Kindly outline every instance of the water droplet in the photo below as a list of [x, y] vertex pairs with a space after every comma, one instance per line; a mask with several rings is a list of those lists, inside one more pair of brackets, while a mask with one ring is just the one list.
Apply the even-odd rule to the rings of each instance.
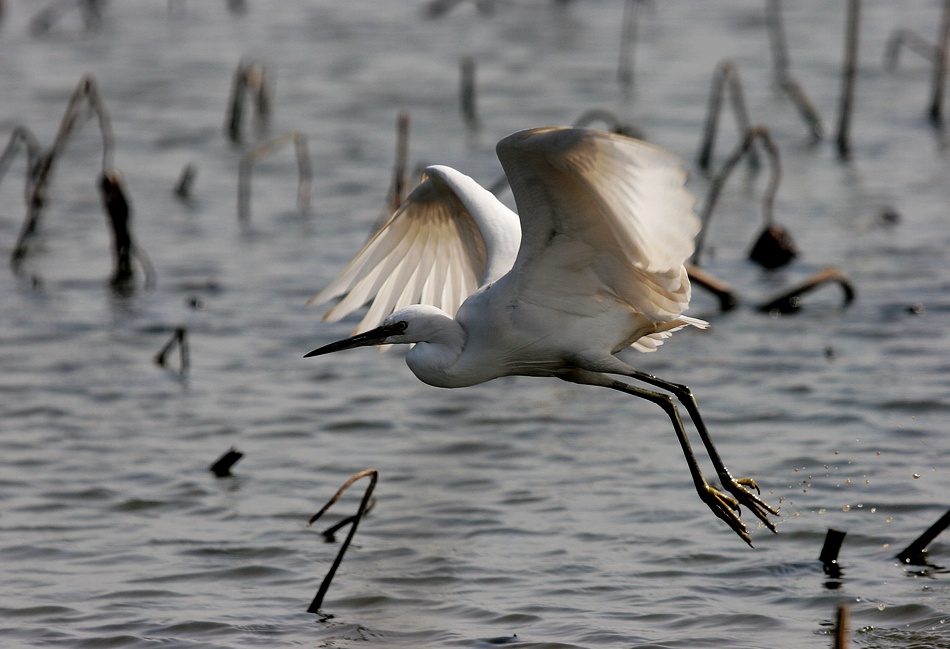
[[834, 451], [834, 455], [839, 455], [840, 452], [836, 450]]
[[871, 513], [876, 513], [876, 507], [873, 507], [870, 509]]
[[852, 483], [851, 479], [849, 477], [847, 480], [846, 478], [845, 484], [846, 486], [850, 486]]
[[850, 505], [846, 505], [842, 507], [842, 511], [846, 512], [850, 511], [851, 508]]
[[913, 476], [914, 479], [919, 479], [921, 476], [922, 475], [918, 473], [914, 473]]
[[882, 604], [878, 604], [877, 609], [880, 611], [884, 611], [886, 607], [885, 604], [881, 603]]
[[889, 523], [893, 522], [893, 518], [891, 517], [887, 517], [885, 520], [885, 522]]
[[821, 515], [826, 513], [826, 509], [825, 508], [821, 508], [818, 510], [818, 514]]

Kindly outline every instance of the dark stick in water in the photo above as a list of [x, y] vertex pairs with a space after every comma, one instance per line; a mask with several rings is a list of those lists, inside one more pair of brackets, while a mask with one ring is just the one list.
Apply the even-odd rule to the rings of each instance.
[[242, 157], [239, 168], [238, 195], [238, 216], [241, 223], [246, 225], [250, 220], [251, 180], [251, 173], [256, 162], [270, 155], [291, 143], [294, 145], [298, 170], [298, 181], [297, 204], [299, 211], [305, 215], [309, 210], [312, 190], [312, 172], [306, 135], [299, 131], [291, 131], [267, 141], [248, 151]]
[[46, 192], [56, 163], [71, 138], [82, 126], [80, 120], [85, 117], [86, 112], [80, 109], [84, 99], [97, 116], [102, 140], [102, 175], [112, 169], [113, 137], [108, 113], [99, 95], [94, 78], [90, 75], [83, 75], [68, 104], [52, 147], [49, 151], [39, 157], [32, 167], [31, 174], [33, 178], [32, 191], [27, 204], [27, 214], [11, 256], [11, 265], [14, 272], [18, 272], [21, 264], [28, 251], [27, 244], [37, 230], [43, 209], [46, 203]]
[[763, 212], [766, 229], [758, 239], [761, 244], [764, 235], [769, 242], [769, 234], [778, 241], [777, 236], [783, 236], [787, 241], [766, 249], [775, 254], [768, 257], [754, 256], [753, 260], [764, 266], [774, 268], [790, 261], [795, 255], [794, 249], [789, 247], [790, 240], [783, 228], [774, 222], [773, 215], [774, 200], [781, 178], [781, 171], [778, 147], [764, 126], [759, 125], [750, 128], [740, 143], [724, 163], [711, 182], [704, 207], [700, 215], [701, 229], [696, 238], [695, 250], [690, 263], [699, 266], [712, 213], [727, 179], [743, 155], [747, 154], [756, 140], [761, 141], [769, 158], [771, 171], [769, 183], [763, 198]]
[[208, 469], [218, 478], [222, 478], [231, 476], [231, 467], [237, 463], [244, 455], [233, 447], [231, 449], [215, 461]]
[[309, 527], [325, 513], [340, 497], [346, 489], [363, 477], [370, 476], [370, 482], [364, 494], [349, 530], [348, 534], [313, 600], [306, 611], [310, 613], [318, 613], [326, 593], [347, 549], [352, 541], [359, 523], [367, 511], [370, 499], [378, 479], [378, 471], [374, 469], [368, 469], [355, 474], [348, 479], [328, 502], [315, 514], [309, 519], [307, 526]]
[[[748, 114], [738, 70], [734, 62], [730, 60], [724, 60], [719, 63], [714, 71], [707, 110], [703, 139], [697, 159], [698, 166], [705, 172], [709, 173], [721, 109], [724, 90], [728, 88], [729, 96], [739, 133], [743, 134], [749, 131], [750, 125]], [[760, 163], [754, 147], [749, 150], [748, 160], [751, 169], [758, 169]]]
[[940, 54], [937, 46], [914, 31], [907, 29], [897, 29], [890, 35], [885, 48], [884, 65], [887, 70], [892, 71], [896, 69], [899, 62], [901, 49], [905, 47], [916, 53], [933, 65]]
[[392, 183], [388, 200], [389, 214], [394, 213], [402, 204], [408, 191], [407, 171], [410, 123], [410, 114], [404, 110], [399, 112], [397, 119], [397, 141]]
[[839, 122], [837, 138], [837, 146], [839, 158], [846, 159], [850, 157], [850, 126], [853, 103], [854, 90], [857, 67], [860, 15], [860, 0], [849, 0], [848, 7], [846, 45], [839, 110]]
[[842, 306], [847, 306], [856, 298], [856, 291], [850, 280], [836, 267], [828, 267], [823, 269], [795, 287], [776, 296], [757, 307], [758, 311], [766, 313], [781, 313], [786, 314], [795, 312], [800, 308], [801, 297], [805, 294], [828, 283], [837, 283], [842, 289], [844, 298]]
[[188, 162], [182, 170], [181, 174], [178, 181], [175, 186], [174, 191], [175, 195], [181, 200], [186, 201], [191, 198], [191, 192], [197, 173], [197, 169], [194, 164]]
[[932, 87], [932, 95], [929, 116], [931, 122], [935, 127], [942, 128], [943, 124], [943, 99], [946, 77], [948, 39], [950, 39], [950, 0], [944, 0], [944, 6], [942, 14], [940, 31], [938, 36]]
[[179, 375], [182, 376], [186, 373], [189, 366], [189, 359], [187, 341], [187, 330], [181, 326], [176, 328], [168, 342], [162, 348], [154, 358], [155, 363], [161, 367], [166, 367], [166, 356], [173, 348], [177, 343], [179, 350], [180, 362]]
[[925, 563], [924, 558], [927, 546], [942, 532], [950, 525], [950, 511], [948, 511], [904, 550], [896, 556], [902, 563], [920, 565]]
[[104, 207], [111, 227], [113, 244], [114, 272], [110, 284], [117, 290], [128, 288], [134, 278], [132, 261], [135, 248], [131, 232], [131, 209], [122, 186], [119, 172], [112, 170], [100, 176], [99, 185]]
[[241, 61], [238, 66], [233, 77], [231, 93], [225, 127], [226, 132], [230, 140], [235, 144], [239, 144], [243, 141], [242, 130], [243, 114], [246, 94], [249, 90], [253, 93], [253, 105], [255, 109], [255, 120], [257, 137], [263, 136], [268, 127], [271, 111], [271, 102], [266, 73], [264, 66], [255, 62], [247, 62]]
[[773, 68], [777, 85], [788, 95], [808, 127], [813, 140], [817, 141], [824, 137], [824, 126], [819, 114], [802, 87], [791, 75], [787, 44], [781, 12], [780, 0], [766, 0], [766, 17], [773, 55]]
[[692, 264], [686, 264], [688, 275], [692, 284], [699, 286], [711, 293], [719, 300], [721, 311], [725, 312], [734, 309], [739, 303], [739, 299], [733, 289], [723, 282], [706, 271]]
[[835, 639], [833, 649], [848, 649], [849, 642], [848, 637], [849, 618], [850, 618], [848, 606], [842, 603], [837, 606], [835, 628]]
[[470, 133], [476, 132], [480, 127], [480, 121], [477, 114], [476, 101], [476, 65], [475, 60], [471, 57], [466, 56], [462, 58], [460, 65], [460, 106], [463, 119]]

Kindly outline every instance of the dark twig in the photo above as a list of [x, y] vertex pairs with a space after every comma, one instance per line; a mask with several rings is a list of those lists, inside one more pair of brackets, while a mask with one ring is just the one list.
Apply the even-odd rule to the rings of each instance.
[[166, 367], [166, 356], [173, 348], [177, 343], [179, 350], [179, 356], [180, 362], [179, 375], [182, 376], [187, 372], [189, 365], [189, 357], [187, 341], [187, 330], [181, 326], [176, 328], [170, 339], [162, 348], [154, 358], [154, 362], [161, 367]]
[[478, 131], [480, 127], [480, 121], [478, 117], [476, 105], [476, 61], [471, 57], [467, 56], [462, 58], [460, 65], [460, 108], [465, 124], [471, 134]]
[[832, 282], [839, 284], [842, 288], [844, 297], [842, 306], [847, 306], [856, 298], [856, 290], [848, 278], [838, 269], [834, 267], [827, 267], [814, 275], [801, 284], [769, 300], [757, 307], [758, 311], [766, 313], [779, 313], [786, 314], [795, 312], [801, 307], [801, 296], [827, 283]]
[[306, 214], [309, 210], [311, 197], [312, 173], [306, 135], [298, 131], [292, 131], [267, 141], [248, 151], [242, 157], [239, 168], [238, 197], [238, 216], [241, 223], [246, 224], [250, 221], [251, 173], [256, 162], [270, 155], [288, 144], [293, 143], [295, 149], [298, 171], [298, 181], [297, 206], [301, 213]]
[[943, 100], [946, 77], [948, 38], [950, 38], [950, 0], [944, 0], [944, 4], [941, 21], [940, 31], [938, 36], [932, 86], [932, 93], [929, 117], [932, 124], [939, 129], [943, 127]]
[[839, 158], [846, 159], [850, 157], [850, 124], [853, 105], [854, 88], [857, 68], [860, 16], [860, 0], [848, 0], [846, 44], [839, 112], [839, 122], [837, 138], [837, 146]]
[[114, 289], [121, 291], [129, 289], [134, 276], [132, 261], [133, 257], [139, 258], [146, 273], [146, 287], [153, 283], [149, 277], [152, 268], [134, 242], [131, 232], [131, 208], [121, 183], [121, 176], [117, 171], [113, 170], [100, 175], [99, 187], [107, 217], [111, 226], [113, 245], [114, 269], [111, 284]]
[[388, 202], [388, 208], [389, 214], [394, 213], [402, 204], [408, 192], [407, 172], [410, 124], [410, 114], [406, 111], [400, 111], [397, 118], [397, 140], [392, 182]]
[[[697, 159], [698, 165], [705, 173], [709, 173], [721, 108], [724, 89], [728, 87], [730, 100], [739, 133], [745, 133], [749, 131], [750, 125], [748, 114], [738, 70], [734, 62], [730, 60], [723, 60], [717, 66], [713, 74], [712, 85], [710, 92], [703, 139]], [[760, 165], [755, 147], [749, 149], [748, 161], [751, 169], [757, 169]]]
[[80, 120], [85, 118], [86, 113], [80, 109], [84, 99], [88, 104], [90, 110], [97, 115], [102, 141], [102, 175], [112, 170], [113, 137], [108, 113], [99, 95], [94, 78], [90, 75], [84, 75], [69, 101], [52, 147], [48, 152], [38, 157], [31, 169], [32, 183], [32, 191], [27, 203], [27, 214], [11, 257], [11, 265], [14, 272], [18, 272], [21, 263], [27, 252], [27, 244], [37, 230], [43, 209], [46, 203], [46, 192], [56, 162], [62, 154], [69, 140], [81, 127]]
[[702, 227], [696, 238], [695, 250], [691, 260], [692, 264], [699, 265], [712, 213], [727, 179], [743, 155], [747, 154], [755, 140], [761, 140], [770, 161], [771, 174], [768, 186], [763, 197], [763, 215], [767, 227], [773, 225], [773, 212], [774, 200], [781, 178], [781, 172], [778, 148], [765, 126], [760, 125], [749, 128], [742, 141], [723, 164], [711, 183], [704, 207], [700, 216]]
[[790, 63], [788, 53], [787, 42], [781, 12], [780, 0], [766, 0], [766, 20], [773, 58], [773, 71], [776, 83], [780, 83], [789, 76]]
[[[322, 535], [327, 542], [334, 542], [336, 532], [355, 521], [360, 514], [355, 514], [345, 518], [333, 525], [322, 531]], [[376, 498], [371, 498], [368, 503], [363, 515], [367, 515], [372, 511], [376, 503]]]
[[310, 613], [318, 613], [325, 595], [346, 551], [354, 536], [359, 523], [366, 512], [378, 478], [378, 471], [374, 469], [368, 469], [355, 474], [348, 479], [325, 505], [309, 519], [307, 526], [309, 527], [325, 513], [340, 498], [344, 491], [361, 478], [369, 476], [370, 482], [364, 494], [347, 536], [322, 583], [316, 595], [306, 611]]
[[86, 30], [91, 30], [99, 27], [102, 22], [102, 0], [56, 0], [38, 12], [31, 18], [29, 26], [30, 33], [35, 36], [40, 36], [50, 31], [57, 20], [71, 9], [76, 8], [81, 10], [83, 25]]
[[175, 186], [174, 191], [175, 195], [181, 200], [186, 201], [191, 198], [191, 192], [197, 173], [197, 169], [194, 164], [190, 163], [183, 168], [178, 181]]
[[950, 511], [948, 511], [929, 528], [896, 556], [900, 561], [906, 564], [921, 565], [925, 563], [926, 548], [934, 539], [950, 525]]
[[782, 90], [789, 96], [809, 130], [812, 140], [817, 141], [821, 140], [825, 134], [825, 127], [820, 115], [808, 97], [801, 85], [794, 78], [787, 78], [781, 84]]
[[25, 167], [24, 200], [28, 207], [30, 202], [36, 180], [37, 167], [42, 155], [41, 148], [34, 134], [26, 126], [17, 126], [12, 131], [6, 147], [0, 155], [0, 183], [16, 155], [22, 147], [26, 148], [27, 159]]
[[208, 469], [218, 478], [231, 477], [231, 467], [234, 465], [243, 457], [243, 453], [233, 447], [214, 462]]
[[838, 555], [846, 534], [847, 533], [829, 528], [826, 534], [825, 540], [818, 560], [822, 562], [825, 573], [834, 578], [840, 577], [841, 569], [838, 563]]
[[838, 605], [836, 613], [835, 634], [833, 649], [848, 649], [849, 642], [848, 637], [849, 617], [850, 619], [849, 609], [846, 604], [842, 603]]
[[773, 67], [776, 83], [789, 97], [808, 127], [813, 140], [817, 141], [823, 138], [825, 129], [819, 114], [802, 87], [791, 75], [787, 44], [781, 12], [781, 5], [780, 0], [766, 0], [766, 17], [773, 55]]
[[624, 4], [618, 71], [618, 82], [625, 98], [629, 98], [632, 92], [634, 81], [634, 57], [639, 11], [645, 0], [626, 0]]
[[739, 299], [735, 292], [726, 284], [706, 271], [692, 264], [686, 264], [688, 275], [692, 284], [699, 286], [711, 293], [719, 300], [720, 308], [722, 312], [730, 311], [739, 304]]
[[884, 65], [887, 70], [892, 71], [898, 67], [901, 49], [905, 47], [916, 53], [933, 65], [940, 54], [939, 47], [910, 29], [897, 29], [890, 35], [885, 48]]
[[238, 66], [233, 77], [231, 94], [226, 121], [226, 133], [232, 142], [239, 144], [243, 141], [242, 132], [243, 113], [246, 93], [250, 90], [253, 94], [252, 100], [255, 111], [256, 132], [258, 137], [264, 136], [269, 122], [271, 111], [271, 100], [264, 66], [255, 62], [241, 62]]

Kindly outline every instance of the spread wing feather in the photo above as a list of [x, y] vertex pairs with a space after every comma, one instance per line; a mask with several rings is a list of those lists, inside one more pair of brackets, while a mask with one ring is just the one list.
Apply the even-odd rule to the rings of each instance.
[[[701, 225], [693, 212], [694, 198], [684, 187], [686, 175], [677, 158], [663, 149], [631, 138], [595, 130], [544, 128], [515, 133], [498, 142], [497, 152], [510, 182], [522, 222], [522, 242], [512, 275], [518, 277], [518, 294], [529, 300], [557, 299], [559, 309], [570, 309], [573, 300], [578, 311], [589, 309], [591, 295], [606, 295], [622, 301], [657, 324], [677, 320], [691, 298], [689, 280], [683, 264], [693, 250], [693, 240]], [[665, 336], [657, 335], [643, 345], [649, 347]], [[684, 319], [683, 324], [697, 324], [696, 319]], [[557, 277], [558, 287], [551, 286]]]
[[369, 308], [354, 333], [365, 331], [378, 325], [392, 312], [410, 304], [430, 304], [454, 315], [463, 301], [483, 283], [496, 279], [509, 270], [516, 254], [521, 232], [517, 216], [468, 176], [446, 167], [433, 166], [427, 169], [422, 181], [410, 194], [404, 203], [371, 239], [341, 273], [308, 302], [319, 305], [341, 298], [324, 316], [325, 320], [336, 321], [369, 303]]

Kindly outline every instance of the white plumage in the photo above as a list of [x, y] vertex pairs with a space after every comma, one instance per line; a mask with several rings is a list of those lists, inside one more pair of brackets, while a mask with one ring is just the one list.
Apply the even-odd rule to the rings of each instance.
[[[732, 478], [712, 444], [689, 388], [635, 370], [614, 355], [628, 347], [651, 352], [668, 336], [687, 325], [706, 328], [707, 322], [683, 315], [691, 295], [685, 264], [700, 226], [693, 209], [694, 199], [684, 186], [686, 175], [675, 155], [650, 144], [601, 131], [564, 128], [540, 128], [515, 133], [499, 141], [496, 150], [510, 184], [521, 218], [466, 175], [446, 166], [429, 166], [421, 183], [336, 279], [310, 301], [318, 304], [341, 298], [324, 316], [335, 321], [370, 302], [354, 336], [313, 351], [308, 357], [373, 344], [414, 343], [406, 362], [420, 380], [439, 387], [463, 387], [507, 375], [551, 376], [574, 382], [607, 387], [659, 403], [671, 418], [701, 498], [747, 542], [752, 543], [737, 513], [741, 502], [774, 531], [766, 513], [778, 514], [747, 487], [756, 488], [753, 480]], [[624, 375], [670, 391], [686, 408], [730, 497], [709, 486], [703, 479], [671, 397], [617, 380], [609, 374]]]

